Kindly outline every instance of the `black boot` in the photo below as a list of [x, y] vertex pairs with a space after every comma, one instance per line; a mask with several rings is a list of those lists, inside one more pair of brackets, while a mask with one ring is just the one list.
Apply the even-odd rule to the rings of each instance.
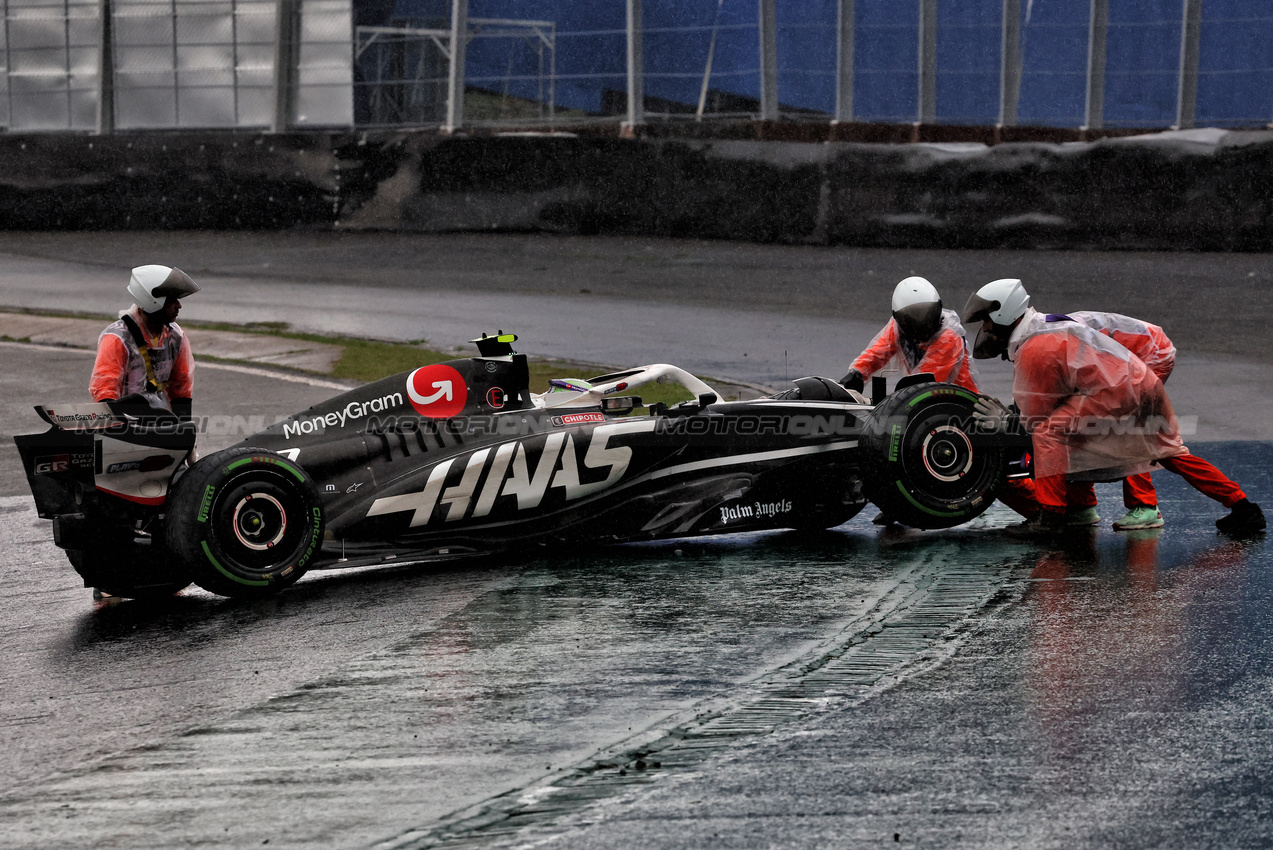
[[1215, 521], [1216, 527], [1222, 532], [1235, 535], [1245, 535], [1263, 531], [1266, 527], [1266, 521], [1263, 513], [1259, 506], [1246, 498], [1234, 505], [1228, 515]]
[[1055, 537], [1061, 535], [1068, 529], [1065, 514], [1041, 509], [1036, 515], [1018, 524], [1007, 526], [1004, 530], [1011, 536], [1025, 539]]

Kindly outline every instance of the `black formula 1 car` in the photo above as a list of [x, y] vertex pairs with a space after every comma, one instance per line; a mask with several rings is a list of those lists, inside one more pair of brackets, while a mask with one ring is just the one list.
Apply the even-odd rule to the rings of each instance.
[[[971, 425], [975, 393], [922, 375], [906, 378], [885, 398], [877, 381], [875, 403], [827, 378], [802, 378], [790, 390], [752, 401], [725, 401], [706, 383], [673, 365], [656, 364], [589, 378], [553, 380], [544, 394], [530, 393], [527, 358], [512, 351], [513, 334], [477, 339], [478, 357], [425, 366], [351, 390], [276, 424], [236, 445], [189, 464], [197, 429], [168, 412], [123, 401], [35, 408], [51, 429], [15, 437], [40, 516], [52, 519], [54, 539], [89, 586], [123, 597], [166, 595], [191, 583], [226, 596], [267, 596], [289, 585], [310, 569], [525, 553], [560, 544], [608, 543], [779, 528], [830, 528], [849, 520], [870, 500], [902, 524], [928, 529], [956, 526], [982, 513], [1006, 475], [1025, 475], [1020, 439], [979, 435]], [[633, 392], [650, 383], [678, 383], [693, 400], [645, 406]]]

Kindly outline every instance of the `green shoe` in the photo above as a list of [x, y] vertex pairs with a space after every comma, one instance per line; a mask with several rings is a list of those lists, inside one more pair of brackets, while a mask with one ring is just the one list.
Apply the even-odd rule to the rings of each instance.
[[1075, 509], [1067, 511], [1066, 516], [1066, 526], [1091, 526], [1099, 524], [1101, 517], [1099, 516], [1095, 507], [1086, 507], [1088, 508]]
[[1164, 526], [1164, 521], [1157, 507], [1140, 506], [1129, 510], [1127, 514], [1113, 523], [1113, 529], [1118, 530], [1134, 530], [1158, 528]]

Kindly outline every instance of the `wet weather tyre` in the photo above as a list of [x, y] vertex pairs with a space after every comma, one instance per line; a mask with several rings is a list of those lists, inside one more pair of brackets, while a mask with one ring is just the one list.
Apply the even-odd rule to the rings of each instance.
[[874, 410], [859, 444], [865, 496], [884, 512], [901, 524], [924, 529], [948, 528], [972, 520], [993, 503], [996, 491], [1005, 478], [1006, 464], [1004, 448], [974, 433], [972, 411], [978, 394], [952, 384], [929, 382], [908, 386], [883, 401]]
[[238, 447], [218, 452], [201, 460], [175, 484], [167, 502], [167, 544], [189, 568], [196, 584], [210, 592], [233, 597], [267, 597], [294, 583], [304, 574], [321, 546], [324, 518], [315, 484], [298, 464], [268, 450]]

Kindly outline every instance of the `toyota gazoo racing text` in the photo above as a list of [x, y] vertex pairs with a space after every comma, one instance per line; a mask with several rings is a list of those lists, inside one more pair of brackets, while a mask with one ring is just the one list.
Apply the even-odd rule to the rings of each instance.
[[[40, 516], [52, 519], [54, 538], [87, 585], [120, 596], [168, 595], [192, 582], [222, 596], [261, 596], [279, 591], [311, 569], [533, 552], [553, 546], [620, 542], [778, 528], [830, 528], [849, 520], [870, 500], [902, 524], [931, 529], [961, 524], [985, 511], [1006, 475], [1026, 475], [1020, 440], [976, 433], [970, 413], [977, 394], [921, 375], [901, 380], [891, 395], [870, 400], [824, 377], [801, 378], [792, 389], [755, 400], [727, 401], [700, 379], [672, 365], [654, 364], [590, 378], [554, 379], [545, 393], [530, 393], [527, 360], [512, 350], [513, 334], [479, 338], [479, 356], [425, 366], [348, 391], [187, 466], [196, 436], [194, 426], [165, 411], [124, 402], [38, 406], [49, 430], [16, 438]], [[644, 405], [634, 391], [653, 383], [679, 384], [694, 398], [676, 405]]]

